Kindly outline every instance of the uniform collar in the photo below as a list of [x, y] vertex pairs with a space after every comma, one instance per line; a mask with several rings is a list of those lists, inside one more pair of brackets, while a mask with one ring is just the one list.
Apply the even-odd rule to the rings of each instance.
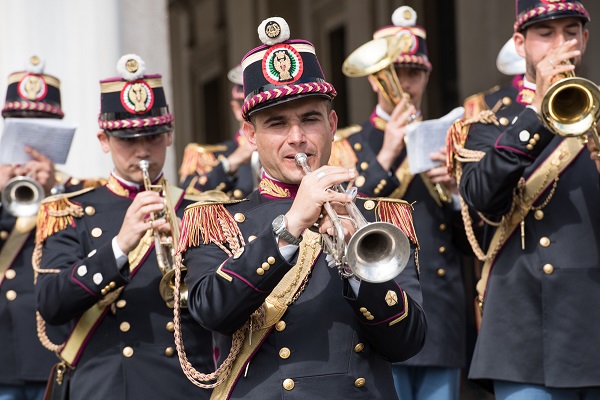
[[[144, 185], [128, 181], [118, 176], [115, 170], [111, 171], [106, 187], [110, 190], [110, 191], [119, 196], [128, 198], [133, 199], [140, 192], [145, 191]], [[153, 185], [159, 183], [163, 178], [163, 172], [161, 171], [157, 178], [152, 182]]]
[[525, 78], [523, 78], [523, 82], [521, 87], [519, 88], [519, 92], [517, 96], [516, 101], [520, 104], [526, 106], [531, 104], [536, 92], [536, 87], [535, 83], [531, 83]]
[[295, 198], [298, 190], [299, 185], [289, 184], [278, 181], [271, 177], [265, 172], [263, 171], [259, 185], [258, 189], [260, 194], [264, 197], [271, 199], [284, 199]]

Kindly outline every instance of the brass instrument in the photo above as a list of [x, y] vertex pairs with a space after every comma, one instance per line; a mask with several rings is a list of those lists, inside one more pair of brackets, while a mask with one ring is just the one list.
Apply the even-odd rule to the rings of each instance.
[[[338, 271], [343, 278], [355, 277], [368, 282], [385, 282], [399, 275], [405, 268], [410, 256], [410, 243], [408, 238], [400, 228], [388, 222], [367, 222], [353, 201], [345, 204], [348, 216], [339, 216], [328, 201], [323, 206], [334, 225], [336, 236], [330, 236], [325, 234], [321, 236], [326, 251], [334, 258]], [[346, 246], [344, 231], [340, 218], [349, 218], [356, 225], [357, 229]], [[296, 164], [304, 169], [305, 174], [312, 171], [307, 163], [307, 155], [299, 152], [295, 157]], [[341, 193], [347, 193], [356, 196], [356, 187], [348, 193], [339, 183], [329, 189]]]
[[[138, 163], [143, 175], [143, 182], [146, 190], [152, 190], [161, 193], [164, 199], [165, 205], [164, 211], [158, 214], [151, 213], [150, 217], [152, 221], [165, 217], [171, 228], [170, 234], [159, 232], [155, 229], [153, 231], [155, 242], [155, 249], [159, 268], [163, 276], [159, 285], [159, 293], [169, 308], [174, 308], [175, 274], [175, 255], [179, 238], [179, 226], [177, 217], [169, 193], [167, 181], [163, 179], [162, 184], [158, 185], [152, 184], [149, 175], [149, 161], [143, 160]], [[187, 308], [188, 291], [185, 283], [180, 284], [179, 302], [178, 306], [182, 308]], [[187, 269], [182, 267], [182, 275], [186, 275]]]
[[[543, 121], [548, 129], [559, 136], [568, 137], [582, 137], [590, 132], [597, 148], [600, 149], [600, 142], [596, 130], [596, 126], [600, 117], [600, 91], [594, 83], [586, 79], [577, 76], [572, 72], [561, 74], [561, 79], [553, 84], [548, 90], [543, 99], [541, 112]], [[567, 60], [565, 64], [571, 64]]]
[[5, 187], [2, 191], [1, 198], [2, 204], [10, 214], [16, 217], [27, 217], [36, 215], [41, 203], [45, 196], [45, 191], [41, 184], [34, 179], [24, 176], [17, 176], [8, 181]]

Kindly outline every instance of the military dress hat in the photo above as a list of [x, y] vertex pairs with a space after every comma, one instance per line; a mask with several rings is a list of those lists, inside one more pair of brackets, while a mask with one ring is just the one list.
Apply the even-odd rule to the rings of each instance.
[[16, 72], [9, 75], [5, 104], [2, 111], [2, 116], [7, 118], [14, 117], [45, 118], [63, 118], [64, 114], [61, 109], [60, 86], [60, 80], [53, 76], [44, 73], [44, 60], [38, 56], [32, 56], [27, 63], [25, 71]]
[[117, 70], [120, 76], [100, 81], [101, 91], [101, 109], [99, 119], [99, 125], [108, 135], [121, 138], [130, 138], [160, 134], [173, 130], [174, 115], [170, 114], [162, 84], [162, 78], [160, 74], [145, 75], [145, 63], [138, 55], [128, 54], [121, 57], [117, 64]]
[[315, 52], [315, 48], [310, 42], [303, 40], [289, 40], [290, 30], [286, 21], [279, 17], [272, 17], [263, 21], [258, 28], [258, 34], [263, 44], [247, 53], [242, 60], [243, 79], [245, 100], [242, 109], [242, 115], [247, 121], [251, 115], [258, 111], [287, 102], [310, 96], [319, 96], [332, 99], [337, 95], [334, 87], [326, 81]]
[[373, 37], [376, 39], [391, 36], [397, 36], [400, 40], [401, 48], [401, 52], [394, 62], [396, 66], [416, 68], [431, 71], [432, 66], [428, 58], [428, 53], [426, 41], [426, 30], [416, 24], [417, 14], [414, 9], [408, 6], [401, 6], [395, 10], [392, 16], [392, 21], [393, 25], [381, 28], [375, 31]]
[[584, 23], [591, 19], [588, 12], [580, 1], [566, 0], [516, 0], [516, 20], [514, 27], [514, 32], [521, 32], [529, 26], [535, 23], [543, 21], [564, 18], [573, 17], [582, 19]]

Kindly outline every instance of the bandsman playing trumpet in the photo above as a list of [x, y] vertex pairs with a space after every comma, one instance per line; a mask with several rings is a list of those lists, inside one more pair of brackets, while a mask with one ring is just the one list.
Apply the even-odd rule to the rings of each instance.
[[[61, 359], [50, 379], [54, 392], [59, 392], [68, 381], [71, 399], [156, 399], [209, 398], [210, 391], [199, 393], [184, 375], [175, 353], [173, 312], [159, 293], [162, 275], [157, 261], [156, 236], [169, 235], [178, 222], [173, 213], [182, 214], [183, 207], [190, 202], [184, 198], [183, 191], [171, 186], [160, 193], [145, 188], [145, 170], [151, 187], [161, 185], [166, 151], [173, 141], [173, 116], [169, 112], [160, 76], [146, 74], [144, 61], [137, 55], [127, 54], [118, 61], [119, 77], [101, 81], [101, 109], [99, 123], [101, 130], [97, 135], [103, 151], [111, 154], [114, 165], [106, 186], [50, 198], [40, 206], [36, 252], [34, 256], [37, 279], [36, 288], [39, 312], [45, 326], [70, 323], [72, 330], [64, 342], [49, 343], [42, 329], [40, 335], [45, 345], [55, 350]], [[189, 344], [196, 347], [195, 361], [205, 368], [213, 367], [211, 333], [195, 324], [188, 326], [189, 314], [183, 310], [183, 331]], [[177, 246], [173, 236], [171, 246]], [[168, 199], [172, 209], [165, 206]]]
[[[591, 19], [580, 1], [518, 0], [513, 37], [517, 51], [526, 61], [525, 83], [515, 103], [505, 106], [494, 112], [488, 111], [454, 125], [449, 132], [452, 138], [449, 149], [453, 168], [460, 178], [460, 192], [467, 204], [479, 212], [487, 222], [483, 274], [477, 287], [483, 315], [469, 375], [471, 379], [492, 381], [496, 399], [600, 399], [600, 373], [597, 368], [600, 351], [597, 342], [600, 321], [593, 317], [600, 306], [600, 194], [598, 172], [594, 163], [598, 149], [591, 137], [588, 151], [582, 139], [595, 128], [593, 110], [599, 109], [597, 89], [593, 84], [580, 83], [565, 90], [565, 75], [570, 75], [579, 66], [590, 36], [585, 24]], [[588, 108], [582, 98], [592, 99], [593, 106]], [[555, 129], [558, 121], [563, 130]]]
[[[428, 324], [428, 333], [424, 348], [418, 355], [393, 367], [396, 389], [400, 400], [426, 400], [438, 398], [458, 400], [460, 369], [465, 366], [466, 350], [465, 332], [466, 320], [462, 256], [470, 250], [461, 221], [457, 184], [445, 168], [445, 148], [432, 149], [429, 156], [436, 166], [419, 174], [412, 174], [409, 167], [406, 140], [407, 125], [417, 119], [422, 120], [421, 107], [432, 67], [428, 54], [425, 29], [416, 24], [417, 14], [410, 6], [402, 6], [395, 10], [392, 16], [393, 25], [380, 28], [374, 34], [374, 39], [353, 52], [346, 60], [342, 69], [348, 76], [357, 77], [367, 75], [378, 101], [370, 119], [335, 145], [330, 164], [352, 159], [358, 171], [355, 184], [360, 192], [369, 196], [401, 198], [413, 203], [416, 232], [420, 240], [420, 278]], [[364, 49], [388, 42], [387, 70], [376, 71], [370, 66], [361, 71], [354, 66], [375, 62], [359, 58]], [[380, 60], [375, 66], [383, 65]], [[427, 135], [426, 131], [417, 134]]]
[[[53, 354], [42, 347], [36, 335], [35, 322], [35, 302], [32, 264], [31, 259], [35, 244], [37, 208], [45, 196], [57, 192], [70, 192], [102, 184], [102, 180], [92, 179], [82, 180], [70, 178], [55, 170], [54, 164], [40, 150], [25, 148], [32, 159], [23, 165], [0, 164], [0, 189], [2, 196], [0, 207], [0, 340], [6, 344], [0, 354], [0, 398], [19, 400], [42, 398], [49, 371], [56, 360]], [[61, 103], [59, 79], [44, 72], [44, 60], [38, 56], [31, 56], [25, 70], [12, 73], [8, 78], [8, 86], [2, 115], [5, 119], [14, 118], [59, 119], [64, 117]], [[48, 329], [48, 335], [58, 337], [65, 332], [63, 328]]]
[[[319, 233], [333, 235], [337, 214], [324, 213], [327, 204], [338, 210], [345, 238], [350, 237], [356, 229], [339, 204], [352, 202], [352, 196], [330, 188], [356, 178], [354, 169], [327, 165], [337, 122], [331, 103], [336, 94], [334, 87], [325, 81], [312, 44], [303, 40], [289, 40], [290, 30], [284, 19], [275, 17], [264, 20], [257, 30], [264, 45], [250, 51], [242, 62], [246, 95], [243, 130], [252, 146], [258, 150], [264, 173], [258, 189], [243, 201], [201, 202], [187, 208], [182, 225], [180, 253], [187, 272], [190, 312], [201, 325], [213, 331], [220, 354], [218, 373], [209, 376], [198, 367], [193, 375], [197, 382], [215, 386], [213, 398], [220, 399], [343, 398], [396, 399], [390, 362], [404, 360], [419, 352], [425, 338], [426, 324], [421, 305], [421, 295], [413, 253], [417, 244], [409, 205], [403, 201], [358, 199], [355, 205], [368, 221], [389, 221], [402, 228], [399, 235], [388, 239], [410, 238], [404, 253], [394, 256], [409, 263], [398, 276], [374, 283], [340, 276], [335, 259], [322, 251]], [[306, 153], [306, 171], [295, 163], [297, 153]], [[377, 254], [376, 240], [365, 248]], [[185, 346], [186, 354], [194, 354], [193, 348]], [[373, 263], [366, 267], [379, 267]]]

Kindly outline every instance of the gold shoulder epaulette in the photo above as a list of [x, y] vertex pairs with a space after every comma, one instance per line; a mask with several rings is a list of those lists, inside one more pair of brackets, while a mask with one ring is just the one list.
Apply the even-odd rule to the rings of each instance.
[[204, 174], [210, 171], [218, 163], [214, 153], [219, 152], [227, 151], [227, 146], [223, 145], [202, 145], [195, 143], [190, 143], [185, 148], [182, 163], [179, 170], [180, 178], [183, 181], [187, 176], [195, 173]]
[[222, 248], [226, 243], [232, 251], [238, 250], [243, 242], [243, 237], [235, 219], [224, 205], [234, 204], [247, 200], [237, 200], [217, 201], [209, 199], [204, 199], [186, 207], [182, 221], [179, 244], [178, 249], [178, 253], [184, 252], [187, 248], [204, 244], [214, 243], [218, 245]]
[[85, 178], [84, 180], [83, 178], [83, 183], [82, 188], [85, 189], [89, 189], [89, 188], [93, 189], [107, 184], [107, 179], [105, 178]]
[[412, 217], [412, 205], [404, 200], [391, 198], [371, 198], [375, 203], [375, 210], [378, 220], [396, 225], [406, 234], [409, 239], [418, 249], [419, 245]]
[[78, 203], [70, 200], [72, 198], [95, 189], [93, 188], [88, 188], [79, 191], [65, 194], [50, 196], [43, 200], [38, 211], [36, 237], [36, 243], [41, 244], [50, 236], [67, 228], [69, 225], [74, 226], [74, 219], [83, 216], [83, 207]]
[[465, 110], [464, 114], [464, 118], [467, 119], [471, 118], [480, 113], [481, 111], [490, 109], [485, 101], [485, 97], [490, 94], [499, 90], [500, 86], [497, 85], [487, 90], [473, 95], [466, 98], [463, 105]]
[[196, 190], [196, 192], [186, 192], [185, 197], [186, 200], [194, 201], [195, 203], [204, 202], [211, 202], [220, 203], [227, 202], [232, 199], [224, 192], [219, 190], [209, 190], [201, 192]]
[[355, 168], [358, 160], [356, 155], [351, 145], [347, 139], [354, 134], [361, 131], [362, 127], [359, 125], [350, 125], [350, 126], [337, 130], [334, 141], [332, 144], [332, 148], [330, 158], [327, 165], [342, 166], [346, 168]]

